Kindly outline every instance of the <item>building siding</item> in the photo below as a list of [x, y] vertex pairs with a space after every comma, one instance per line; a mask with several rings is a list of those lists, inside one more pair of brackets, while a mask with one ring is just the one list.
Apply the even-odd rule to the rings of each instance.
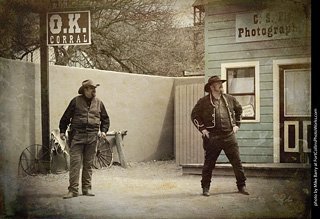
[[[224, 0], [226, 1], [213, 1], [205, 6], [205, 65], [206, 81], [210, 76], [217, 75], [221, 75], [221, 64], [242, 62], [259, 61], [260, 82], [260, 121], [257, 123], [249, 123], [243, 122], [237, 135], [242, 162], [273, 162], [273, 60], [297, 58], [307, 58], [311, 56], [311, 48], [310, 23], [307, 22], [307, 30], [304, 36], [297, 38], [247, 42], [236, 42], [236, 15], [239, 13], [245, 13], [268, 9], [269, 10], [275, 7], [285, 9], [288, 4], [293, 4], [291, 0], [285, 1], [272, 0], [259, 2], [246, 0], [239, 1]], [[226, 156], [222, 153], [217, 162], [228, 162]], [[308, 16], [306, 20], [311, 20]]]

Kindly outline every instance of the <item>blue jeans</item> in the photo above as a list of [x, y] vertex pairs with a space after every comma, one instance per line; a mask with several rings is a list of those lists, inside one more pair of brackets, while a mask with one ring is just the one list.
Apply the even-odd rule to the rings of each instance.
[[216, 162], [222, 150], [224, 151], [232, 166], [234, 171], [238, 188], [244, 186], [245, 186], [246, 177], [245, 176], [243, 167], [240, 159], [238, 143], [234, 133], [232, 132], [224, 132], [220, 132], [210, 133], [210, 138], [203, 137], [203, 147], [205, 151], [205, 160], [202, 172], [202, 177], [201, 184], [202, 188], [209, 188], [210, 186], [212, 176], [212, 172], [215, 167]]

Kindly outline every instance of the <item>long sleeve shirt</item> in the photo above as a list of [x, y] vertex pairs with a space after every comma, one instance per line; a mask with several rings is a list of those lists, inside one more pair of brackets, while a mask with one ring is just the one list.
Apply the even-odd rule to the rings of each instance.
[[[197, 128], [200, 132], [205, 129], [208, 129], [212, 131], [222, 131], [226, 128], [229, 129], [229, 125], [225, 122], [229, 122], [231, 127], [236, 126], [240, 127], [242, 108], [238, 101], [232, 96], [224, 93], [221, 97], [220, 102], [220, 110], [218, 105], [214, 103], [211, 94], [209, 94], [204, 97], [198, 100], [197, 104], [194, 107], [191, 114], [191, 119], [193, 123]], [[227, 110], [227, 115], [226, 113], [224, 110]]]

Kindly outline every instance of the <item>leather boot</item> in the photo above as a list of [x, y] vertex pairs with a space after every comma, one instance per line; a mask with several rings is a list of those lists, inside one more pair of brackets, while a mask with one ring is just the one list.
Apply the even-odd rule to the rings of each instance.
[[63, 199], [69, 199], [74, 197], [78, 197], [78, 194], [76, 193], [72, 193], [74, 192], [69, 191], [67, 195], [63, 196]]
[[210, 196], [209, 189], [210, 188], [203, 188], [203, 196]]
[[83, 196], [95, 196], [95, 195], [91, 193], [87, 190], [83, 190], [82, 192]]
[[238, 187], [239, 192], [245, 195], [249, 195], [248, 190], [247, 192], [246, 186], [242, 186]]

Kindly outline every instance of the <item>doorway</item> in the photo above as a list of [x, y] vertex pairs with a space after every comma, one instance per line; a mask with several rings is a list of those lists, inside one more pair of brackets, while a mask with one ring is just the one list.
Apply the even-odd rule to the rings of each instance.
[[310, 163], [311, 141], [311, 71], [310, 64], [294, 64], [292, 65], [283, 65], [279, 66], [279, 80], [280, 102], [280, 140], [280, 163]]
[[[273, 141], [274, 149], [273, 153], [274, 163], [287, 162], [296, 162], [294, 163], [303, 162], [308, 163], [310, 147], [311, 115], [310, 117], [311, 108], [308, 115], [295, 115], [306, 111], [308, 106], [302, 109], [291, 108], [293, 104], [292, 99], [296, 96], [300, 96], [299, 92], [293, 94], [288, 91], [292, 89], [296, 92], [296, 86], [300, 86], [300, 89], [304, 90], [305, 84], [297, 84], [292, 83], [292, 80], [298, 80], [294, 78], [299, 76], [303, 77], [307, 77], [300, 72], [300, 70], [306, 73], [310, 72], [311, 58], [297, 58], [293, 59], [273, 60]], [[287, 76], [286, 85], [285, 84], [285, 75]], [[287, 102], [285, 107], [285, 97]], [[304, 96], [308, 96], [308, 94], [303, 94]], [[289, 158], [293, 153], [294, 155]], [[300, 99], [299, 101], [304, 101]], [[292, 75], [288, 74], [292, 73]]]

